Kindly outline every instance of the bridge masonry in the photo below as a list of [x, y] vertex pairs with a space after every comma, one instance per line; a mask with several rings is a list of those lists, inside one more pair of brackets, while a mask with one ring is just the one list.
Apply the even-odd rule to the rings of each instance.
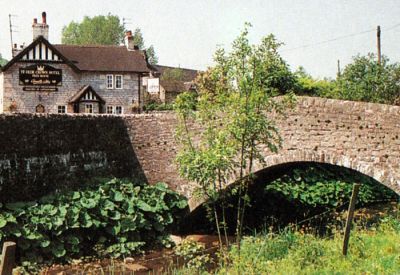
[[[9, 186], [22, 185], [36, 186], [38, 188], [52, 186], [53, 173], [61, 183], [68, 179], [94, 174], [124, 176], [134, 176], [145, 179], [150, 183], [162, 181], [189, 199], [191, 210], [201, 203], [191, 199], [194, 185], [179, 177], [174, 160], [178, 149], [174, 136], [177, 121], [173, 113], [164, 112], [151, 114], [117, 116], [35, 115], [0, 115], [0, 197], [8, 192]], [[387, 105], [309, 97], [299, 97], [295, 106], [284, 118], [276, 118], [284, 144], [277, 154], [272, 154], [264, 147], [265, 164], [256, 164], [254, 172], [283, 163], [310, 161], [337, 165], [353, 169], [373, 178], [400, 194], [400, 107]]]

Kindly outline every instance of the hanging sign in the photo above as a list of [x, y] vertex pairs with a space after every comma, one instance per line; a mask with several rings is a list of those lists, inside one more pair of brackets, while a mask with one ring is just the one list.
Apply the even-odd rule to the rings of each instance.
[[[31, 86], [35, 87], [42, 86], [47, 86], [47, 87], [51, 86], [55, 87], [56, 86], [61, 86], [62, 80], [62, 69], [57, 69], [51, 66], [42, 64], [37, 64], [35, 65], [31, 65], [24, 68], [19, 68], [19, 84], [25, 86]], [[47, 90], [44, 87], [43, 90]], [[29, 90], [28, 88], [23, 90]], [[34, 88], [30, 90], [35, 90]]]
[[148, 78], [147, 83], [147, 88], [149, 93], [158, 93], [159, 91], [159, 78]]

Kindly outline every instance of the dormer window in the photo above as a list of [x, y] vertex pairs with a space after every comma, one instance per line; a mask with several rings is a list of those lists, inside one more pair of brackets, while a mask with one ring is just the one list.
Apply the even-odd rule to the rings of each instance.
[[106, 77], [107, 81], [106, 86], [107, 84], [107, 89], [113, 89], [113, 83], [114, 85], [113, 80], [113, 75], [107, 75]]

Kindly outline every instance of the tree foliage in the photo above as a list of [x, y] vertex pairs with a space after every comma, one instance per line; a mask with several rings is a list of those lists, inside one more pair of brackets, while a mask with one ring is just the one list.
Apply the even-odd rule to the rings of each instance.
[[[115, 15], [108, 14], [107, 16], [100, 15], [92, 17], [85, 16], [82, 22], [78, 23], [73, 21], [66, 26], [63, 27], [62, 32], [62, 44], [83, 45], [119, 45], [124, 42], [125, 29], [119, 17]], [[158, 60], [153, 46], [146, 48], [141, 30], [136, 28], [133, 35], [133, 40], [140, 50], [146, 50], [148, 60], [150, 64], [157, 64]]]
[[392, 104], [397, 102], [398, 104], [400, 93], [400, 63], [389, 63], [389, 59], [383, 55], [381, 64], [378, 64], [376, 55], [371, 53], [365, 56], [361, 56], [359, 55], [353, 58], [353, 62], [346, 66], [340, 77], [338, 77], [339, 97], [343, 99], [365, 101]]
[[0, 53], [0, 66], [5, 66], [3, 65], [7, 64], [8, 60], [4, 59]]
[[[283, 83], [278, 83], [277, 79], [286, 79], [287, 75], [285, 64], [277, 53], [277, 49], [280, 44], [272, 34], [264, 38], [259, 45], [250, 45], [248, 38], [248, 24], [245, 29], [232, 45], [232, 52], [228, 53], [221, 49], [217, 50], [214, 57], [216, 65], [205, 72], [198, 80], [198, 96], [191, 93], [185, 93], [178, 97], [175, 106], [180, 122], [177, 134], [178, 140], [182, 146], [182, 150], [178, 153], [177, 160], [181, 175], [198, 184], [198, 194], [204, 198], [209, 200], [212, 206], [218, 233], [221, 237], [220, 226], [226, 233], [224, 213], [219, 218], [215, 203], [224, 194], [219, 192], [231, 180], [232, 176], [239, 180], [239, 187], [235, 191], [239, 193], [237, 227], [236, 233], [240, 240], [247, 188], [252, 179], [253, 166], [256, 161], [263, 162], [263, 153], [258, 145], [263, 144], [272, 152], [276, 152], [280, 145], [281, 139], [273, 119], [267, 115], [268, 111], [284, 112], [283, 103], [274, 99], [273, 95], [290, 92], [290, 88]], [[193, 130], [188, 125], [193, 121], [202, 126], [201, 132]]]
[[85, 16], [82, 22], [78, 23], [73, 21], [67, 26], [62, 29], [62, 44], [87, 45], [118, 45], [123, 42], [124, 34], [124, 27], [120, 20], [118, 16], [109, 14], [107, 16], [101, 15], [96, 16], [92, 17]]
[[321, 79], [314, 79], [311, 75], [307, 73], [303, 67], [299, 67], [297, 71], [294, 74], [296, 78], [297, 83], [296, 94], [300, 95], [309, 96], [313, 96], [333, 98], [337, 98], [339, 91], [337, 86], [336, 81], [327, 78]]

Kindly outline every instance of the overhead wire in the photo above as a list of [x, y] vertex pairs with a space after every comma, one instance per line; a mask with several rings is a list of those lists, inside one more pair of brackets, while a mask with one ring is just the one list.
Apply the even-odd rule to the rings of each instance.
[[[372, 32], [374, 32], [377, 30], [375, 29], [370, 29], [368, 30], [367, 30], [359, 32], [346, 35], [340, 36], [330, 39], [321, 41], [314, 43], [307, 44], [296, 47], [291, 48], [287, 49], [283, 49], [279, 52], [285, 52], [294, 50], [307, 48], [316, 46], [329, 43], [348, 38], [353, 37]], [[398, 27], [400, 27], [400, 23], [395, 25], [394, 25], [387, 28], [381, 28], [383, 29], [381, 30], [390, 31]]]

